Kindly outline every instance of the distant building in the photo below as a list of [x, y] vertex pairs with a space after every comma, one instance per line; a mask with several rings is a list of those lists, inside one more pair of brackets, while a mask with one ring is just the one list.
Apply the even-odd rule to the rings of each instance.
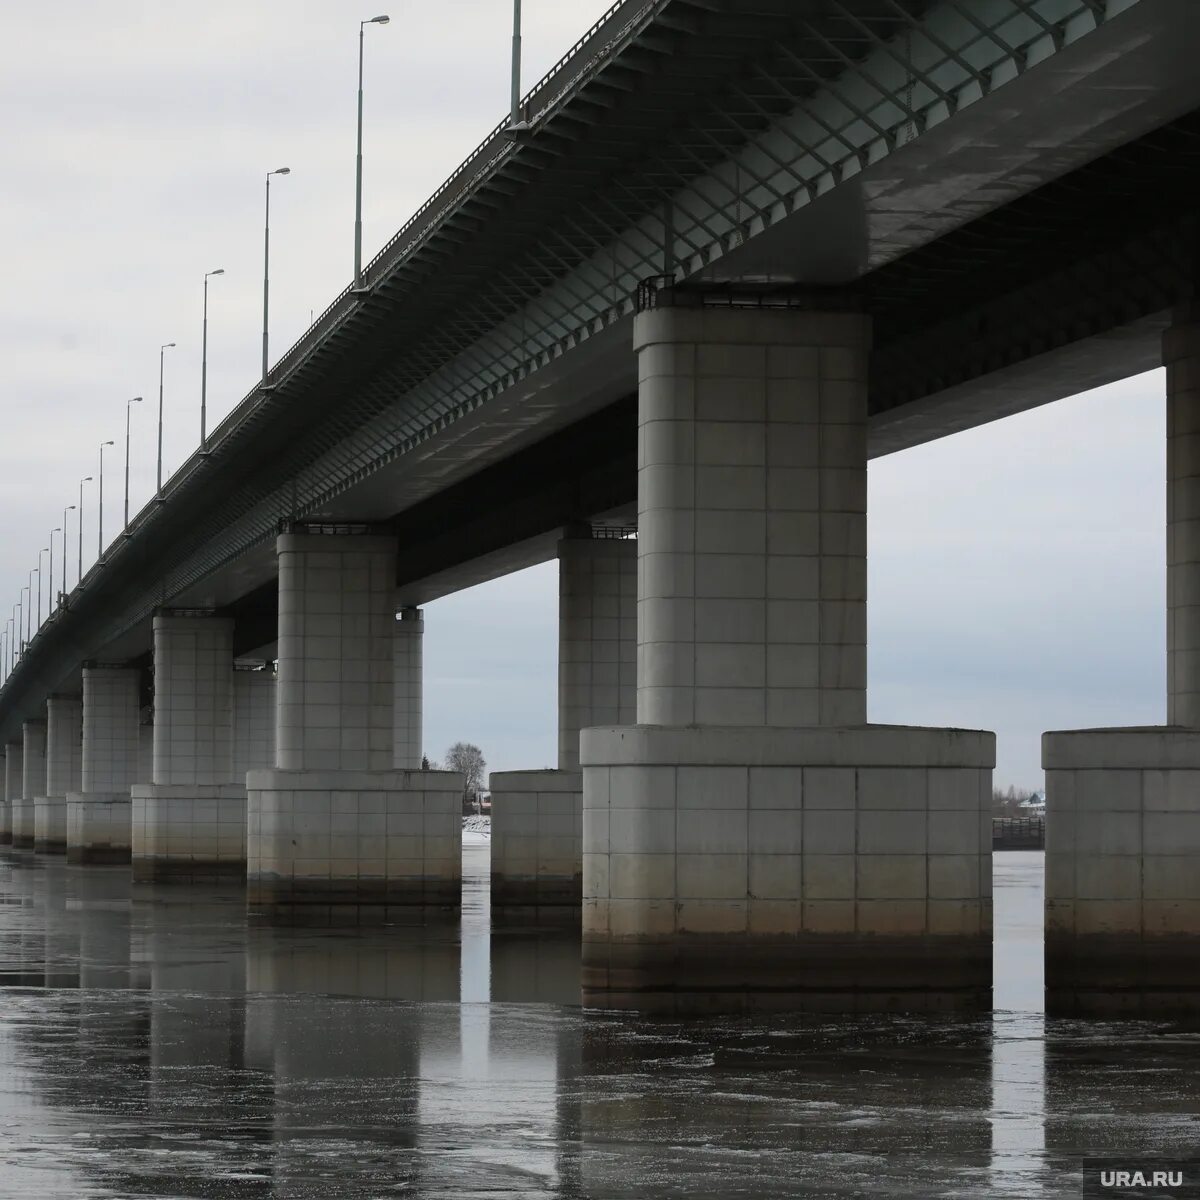
[[1019, 806], [1023, 814], [1031, 816], [1044, 816], [1046, 811], [1045, 792], [1037, 791], [1025, 800], [1021, 801]]

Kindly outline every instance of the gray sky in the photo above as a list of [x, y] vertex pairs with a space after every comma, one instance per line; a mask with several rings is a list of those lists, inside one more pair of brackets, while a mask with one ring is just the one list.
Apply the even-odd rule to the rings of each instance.
[[[63, 1], [50, 10], [6, 5], [0, 32], [0, 239], [0, 615], [4, 620], [82, 475], [95, 474], [99, 441], [118, 442], [106, 455], [106, 535], [120, 523], [126, 397], [146, 397], [133, 411], [132, 511], [153, 491], [159, 345], [167, 341], [165, 459], [169, 472], [191, 452], [198, 437], [202, 276], [223, 266], [210, 291], [209, 404], [214, 423], [239, 401], [257, 377], [260, 356], [263, 174], [285, 164], [293, 174], [272, 184], [271, 359], [283, 352], [350, 279], [352, 258], [357, 20], [380, 12], [322, 0], [211, 0], [204, 4]], [[871, 464], [870, 719], [992, 728], [1000, 735], [997, 782], [1039, 785], [1039, 732], [1048, 728], [1160, 722], [1165, 718], [1163, 426], [1162, 379], [1156, 373]], [[364, 256], [369, 259], [493, 126], [507, 106], [509, 0], [439, 0], [438, 5], [383, 4], [393, 23], [367, 30]], [[478, 742], [496, 770], [553, 765], [556, 752], [556, 573], [552, 564], [431, 604], [426, 621], [426, 745], [434, 757], [460, 737]], [[542, 74], [608, 6], [603, 0], [524, 0], [527, 84]], [[85, 501], [85, 568], [96, 553], [95, 484]], [[67, 574], [74, 583], [76, 532], [72, 512]]]

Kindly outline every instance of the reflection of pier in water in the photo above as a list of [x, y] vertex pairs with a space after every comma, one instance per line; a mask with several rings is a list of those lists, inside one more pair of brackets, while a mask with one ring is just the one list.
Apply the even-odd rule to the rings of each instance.
[[[1006, 855], [997, 863], [997, 1011], [994, 1019], [754, 1015], [675, 1021], [579, 1009], [579, 941], [570, 931], [491, 921], [485, 851], [467, 851], [463, 918], [362, 929], [276, 927], [243, 919], [241, 890], [131, 887], [123, 872], [0, 858], [0, 968], [10, 985], [0, 1047], [17, 1107], [5, 1113], [11, 1146], [36, 1150], [81, 1195], [95, 1185], [120, 1194], [342, 1196], [406, 1193], [433, 1198], [496, 1194], [567, 1198], [761, 1194], [1030, 1196], [1067, 1194], [1081, 1153], [1119, 1145], [1164, 1151], [1190, 1137], [1200, 1100], [1197, 1039], [1160, 1027], [1049, 1022], [1043, 1044], [1040, 855]], [[27, 1189], [18, 1180], [14, 1196], [45, 1195], [45, 1165]], [[1138, 1082], [1147, 1069], [1154, 1080], [1153, 1105]]]

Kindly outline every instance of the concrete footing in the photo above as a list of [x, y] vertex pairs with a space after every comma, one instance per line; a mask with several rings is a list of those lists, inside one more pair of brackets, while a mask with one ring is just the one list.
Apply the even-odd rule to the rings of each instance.
[[262, 769], [247, 774], [248, 902], [251, 910], [285, 920], [344, 923], [387, 920], [389, 909], [404, 906], [457, 907], [461, 902], [461, 818], [462, 776], [454, 772]]
[[1175, 727], [1151, 727], [1045, 733], [1042, 756], [1047, 778], [1045, 970], [1047, 1012], [1058, 1016], [1193, 1015], [1200, 1007], [1200, 730]]
[[70, 793], [67, 797], [67, 860], [73, 863], [122, 864], [131, 862], [131, 799], [128, 792], [106, 793]]
[[35, 802], [33, 798], [16, 797], [11, 802], [12, 839], [11, 844], [14, 849], [34, 850], [35, 830]]
[[223, 880], [244, 881], [246, 868], [246, 788], [236, 784], [134, 784], [131, 789], [132, 821], [132, 876], [135, 882], [163, 882], [206, 883]]
[[34, 815], [34, 850], [39, 853], [65, 854], [67, 847], [67, 801], [65, 795], [37, 796], [33, 801]]
[[492, 811], [491, 859], [491, 901], [494, 908], [578, 908], [582, 900], [582, 776], [579, 771], [543, 770], [494, 773], [490, 776]]
[[678, 1012], [777, 1008], [840, 1011], [901, 1010], [985, 1010], [991, 1005], [991, 771], [996, 747], [993, 733], [878, 726], [843, 728], [677, 728], [636, 726], [583, 731], [583, 1003], [606, 1007]]

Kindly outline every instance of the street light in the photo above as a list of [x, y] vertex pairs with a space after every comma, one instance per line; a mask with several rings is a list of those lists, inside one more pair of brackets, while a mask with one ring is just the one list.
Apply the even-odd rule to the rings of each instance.
[[112, 439], [101, 443], [99, 450], [98, 515], [98, 563], [103, 563], [103, 451], [105, 447], [114, 445]]
[[354, 279], [356, 288], [362, 287], [361, 272], [362, 214], [362, 147], [363, 125], [363, 84], [364, 32], [366, 24], [386, 25], [391, 18], [385, 14], [360, 22], [357, 107], [357, 144], [354, 259]]
[[39, 587], [40, 585], [40, 569], [34, 568], [28, 574], [28, 584], [24, 590], [29, 591], [29, 598], [25, 608], [26, 622], [26, 644], [31, 640], [34, 632], [32, 624], [33, 586], [33, 578], [35, 574], [39, 574]]
[[520, 107], [521, 69], [521, 0], [514, 0], [513, 15], [513, 27], [511, 61], [511, 86], [510, 131], [518, 132], [528, 129], [528, 124], [522, 118]]
[[78, 571], [77, 584], [82, 581], [83, 535], [83, 483], [93, 480], [93, 476], [81, 477], [79, 488], [78, 523]]
[[157, 467], [157, 486], [158, 498], [162, 500], [162, 452], [163, 430], [163, 393], [164, 361], [165, 349], [175, 347], [175, 343], [167, 343], [160, 346], [160, 374], [158, 416], [158, 444]]
[[127, 411], [125, 449], [124, 505], [124, 526], [127, 531], [129, 520], [129, 494], [130, 472], [130, 416], [132, 403], [142, 402], [143, 398], [139, 396], [127, 400]]
[[[18, 605], [18, 629], [20, 633], [20, 625], [22, 614], [25, 618], [26, 626], [26, 635], [28, 628], [28, 606], [23, 599], [19, 598]], [[23, 654], [28, 640], [27, 636], [21, 636], [21, 653]], [[23, 597], [25, 592], [31, 592], [31, 583], [22, 588], [18, 597]]]
[[36, 613], [36, 625], [35, 632], [40, 630], [43, 622], [41, 606], [42, 596], [42, 554], [47, 554], [52, 556], [51, 550], [48, 546], [47, 548], [42, 548], [39, 552], [37, 573], [38, 573], [37, 608]]
[[201, 426], [200, 449], [203, 454], [206, 450], [206, 383], [207, 361], [207, 335], [208, 281], [211, 276], [224, 275], [224, 269], [216, 269], [204, 274], [203, 305], [202, 369], [201, 394]]
[[63, 532], [62, 527], [56, 527], [50, 531], [49, 539], [48, 556], [47, 607], [47, 621], [53, 612], [54, 604], [53, 573], [53, 534]]
[[62, 593], [65, 597], [67, 590], [66, 560], [67, 542], [67, 513], [76, 509], [76, 505], [71, 505], [64, 508], [63, 522], [62, 551]]
[[265, 180], [264, 265], [263, 294], [263, 331], [262, 354], [262, 382], [266, 383], [268, 371], [268, 325], [269, 303], [269, 229], [270, 183], [272, 175], [290, 175], [290, 168], [284, 167], [267, 173]]

